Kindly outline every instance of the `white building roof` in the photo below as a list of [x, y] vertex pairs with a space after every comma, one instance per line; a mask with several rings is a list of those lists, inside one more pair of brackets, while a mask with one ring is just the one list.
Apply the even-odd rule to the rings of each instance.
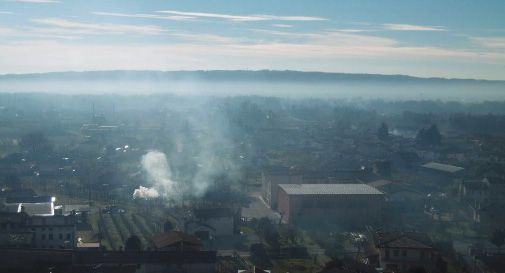
[[78, 242], [77, 245], [78, 248], [98, 248], [100, 247], [100, 243], [92, 243]]
[[53, 216], [54, 214], [54, 203], [50, 202], [52, 203], [22, 203], [21, 206], [19, 213], [20, 212], [24, 210], [25, 213], [31, 216]]
[[34, 198], [23, 200], [11, 200], [15, 202], [8, 202], [4, 203], [5, 210], [9, 212], [19, 213], [23, 211], [28, 215], [33, 216], [54, 216], [54, 207], [55, 197], [44, 197], [42, 198]]
[[285, 191], [289, 195], [379, 195], [384, 194], [375, 188], [365, 184], [279, 184], [279, 187]]

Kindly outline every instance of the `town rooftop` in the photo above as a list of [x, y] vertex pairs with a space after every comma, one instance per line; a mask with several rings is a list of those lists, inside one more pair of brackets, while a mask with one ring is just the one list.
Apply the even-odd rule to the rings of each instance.
[[464, 168], [452, 165], [439, 163], [435, 162], [430, 162], [423, 165], [421, 165], [425, 168], [443, 172], [454, 173], [464, 170]]
[[280, 188], [290, 195], [352, 195], [356, 195], [363, 194], [367, 195], [384, 194], [375, 188], [365, 184], [279, 184]]

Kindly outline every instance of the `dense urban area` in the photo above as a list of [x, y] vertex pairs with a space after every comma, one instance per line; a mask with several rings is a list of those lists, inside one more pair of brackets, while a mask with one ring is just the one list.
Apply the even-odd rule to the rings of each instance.
[[321, 99], [297, 99], [251, 96], [218, 97], [162, 95], [129, 96], [106, 95], [0, 94], [0, 272], [312, 272], [329, 273], [408, 272], [413, 273], [502, 272], [505, 267], [505, 212], [505, 102], [450, 102], [423, 100]]

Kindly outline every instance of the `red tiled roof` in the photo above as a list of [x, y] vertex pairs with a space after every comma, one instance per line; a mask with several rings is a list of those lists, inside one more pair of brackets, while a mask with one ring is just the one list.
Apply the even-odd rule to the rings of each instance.
[[196, 237], [182, 232], [174, 231], [162, 233], [152, 236], [152, 240], [156, 248], [161, 249], [159, 248], [169, 247], [177, 244], [182, 242], [186, 245], [191, 246], [198, 246], [202, 245], [201, 241]]
[[376, 239], [376, 243], [379, 248], [404, 248], [427, 249], [432, 249], [431, 245], [431, 241], [427, 235], [423, 233], [413, 232], [403, 232], [399, 233], [384, 233], [378, 234]]

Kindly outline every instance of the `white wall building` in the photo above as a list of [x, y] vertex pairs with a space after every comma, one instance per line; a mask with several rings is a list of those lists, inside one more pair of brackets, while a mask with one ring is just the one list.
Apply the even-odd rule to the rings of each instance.
[[63, 249], [75, 248], [76, 244], [76, 218], [74, 214], [65, 216], [55, 214], [54, 197], [42, 196], [38, 197], [11, 198], [0, 200], [2, 211], [9, 214], [25, 214], [23, 223], [17, 225], [20, 230], [31, 232], [31, 247], [36, 248]]

